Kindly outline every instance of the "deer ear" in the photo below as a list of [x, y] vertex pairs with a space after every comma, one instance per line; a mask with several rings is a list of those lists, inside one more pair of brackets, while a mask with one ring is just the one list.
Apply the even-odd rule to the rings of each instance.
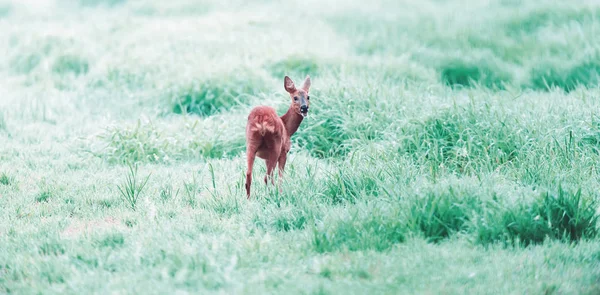
[[311, 82], [310, 77], [311, 76], [307, 75], [303, 84], [302, 89], [303, 89], [307, 92], [308, 92], [311, 85]]
[[292, 93], [296, 92], [296, 88], [294, 82], [287, 76], [285, 76], [284, 81], [284, 86], [285, 90], [289, 93]]

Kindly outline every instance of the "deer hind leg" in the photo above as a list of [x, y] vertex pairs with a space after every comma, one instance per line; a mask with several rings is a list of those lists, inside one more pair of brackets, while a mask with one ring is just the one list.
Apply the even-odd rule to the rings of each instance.
[[279, 187], [279, 191], [282, 192], [281, 185], [283, 179], [283, 175], [286, 163], [287, 157], [287, 153], [283, 151], [282, 151], [279, 157], [278, 161], [279, 183], [278, 181]]
[[268, 184], [268, 180], [270, 180], [273, 185], [274, 183], [273, 172], [275, 168], [276, 165], [277, 167], [277, 159], [279, 155], [275, 154], [271, 155], [270, 154], [266, 161], [267, 170], [267, 174], [265, 176], [265, 180], [264, 178], [265, 184]]
[[249, 200], [250, 196], [250, 191], [252, 180], [252, 176], [253, 166], [257, 150], [257, 149], [256, 145], [248, 144], [247, 147], [247, 164], [246, 181], [245, 188], [246, 186], [247, 197]]
[[273, 149], [274, 149], [269, 155], [266, 160], [267, 171], [267, 175], [265, 177], [265, 181], [266, 185], [268, 182], [269, 177], [270, 179], [272, 184], [274, 185], [273, 172], [277, 164], [281, 151], [281, 140], [274, 140], [273, 145]]

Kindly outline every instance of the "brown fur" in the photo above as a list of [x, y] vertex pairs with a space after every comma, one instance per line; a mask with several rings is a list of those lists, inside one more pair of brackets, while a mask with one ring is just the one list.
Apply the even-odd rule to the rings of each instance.
[[252, 172], [254, 161], [256, 156], [265, 160], [267, 167], [267, 174], [264, 179], [267, 184], [270, 177], [273, 184], [273, 170], [278, 164], [280, 179], [283, 175], [287, 157], [291, 145], [290, 137], [296, 132], [304, 117], [301, 112], [302, 106], [306, 107], [306, 115], [308, 111], [309, 99], [310, 77], [307, 76], [302, 87], [298, 90], [291, 79], [287, 76], [284, 77], [284, 87], [291, 97], [292, 103], [289, 109], [283, 116], [279, 117], [274, 108], [267, 106], [259, 106], [254, 108], [249, 114], [246, 129], [246, 149], [248, 169], [246, 175], [246, 185], [247, 197], [250, 198], [250, 191], [252, 180]]

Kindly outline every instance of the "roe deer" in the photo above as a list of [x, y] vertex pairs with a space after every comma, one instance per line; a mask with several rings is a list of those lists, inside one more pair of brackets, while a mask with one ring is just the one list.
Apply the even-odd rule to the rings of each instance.
[[250, 197], [250, 191], [252, 180], [252, 173], [255, 156], [266, 160], [267, 174], [264, 180], [267, 185], [269, 177], [273, 185], [273, 171], [276, 165], [279, 164], [279, 172], [280, 180], [283, 175], [287, 156], [291, 146], [290, 138], [297, 130], [299, 126], [308, 113], [309, 105], [309, 89], [311, 84], [310, 77], [307, 75], [301, 88], [297, 89], [293, 81], [286, 75], [284, 79], [284, 87], [291, 97], [291, 104], [287, 112], [283, 116], [279, 117], [274, 108], [266, 106], [259, 106], [254, 108], [249, 114], [246, 129], [246, 145], [247, 161], [246, 184], [245, 184], [248, 200]]

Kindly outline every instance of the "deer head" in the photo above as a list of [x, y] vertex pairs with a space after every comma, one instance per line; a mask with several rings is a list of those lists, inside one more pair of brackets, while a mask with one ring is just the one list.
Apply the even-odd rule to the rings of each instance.
[[289, 93], [292, 101], [291, 109], [293, 109], [296, 113], [300, 115], [304, 118], [308, 115], [309, 106], [310, 102], [309, 92], [310, 84], [311, 84], [310, 77], [307, 75], [301, 87], [297, 88], [292, 80], [287, 76], [285, 76], [284, 81], [284, 86], [285, 90]]

